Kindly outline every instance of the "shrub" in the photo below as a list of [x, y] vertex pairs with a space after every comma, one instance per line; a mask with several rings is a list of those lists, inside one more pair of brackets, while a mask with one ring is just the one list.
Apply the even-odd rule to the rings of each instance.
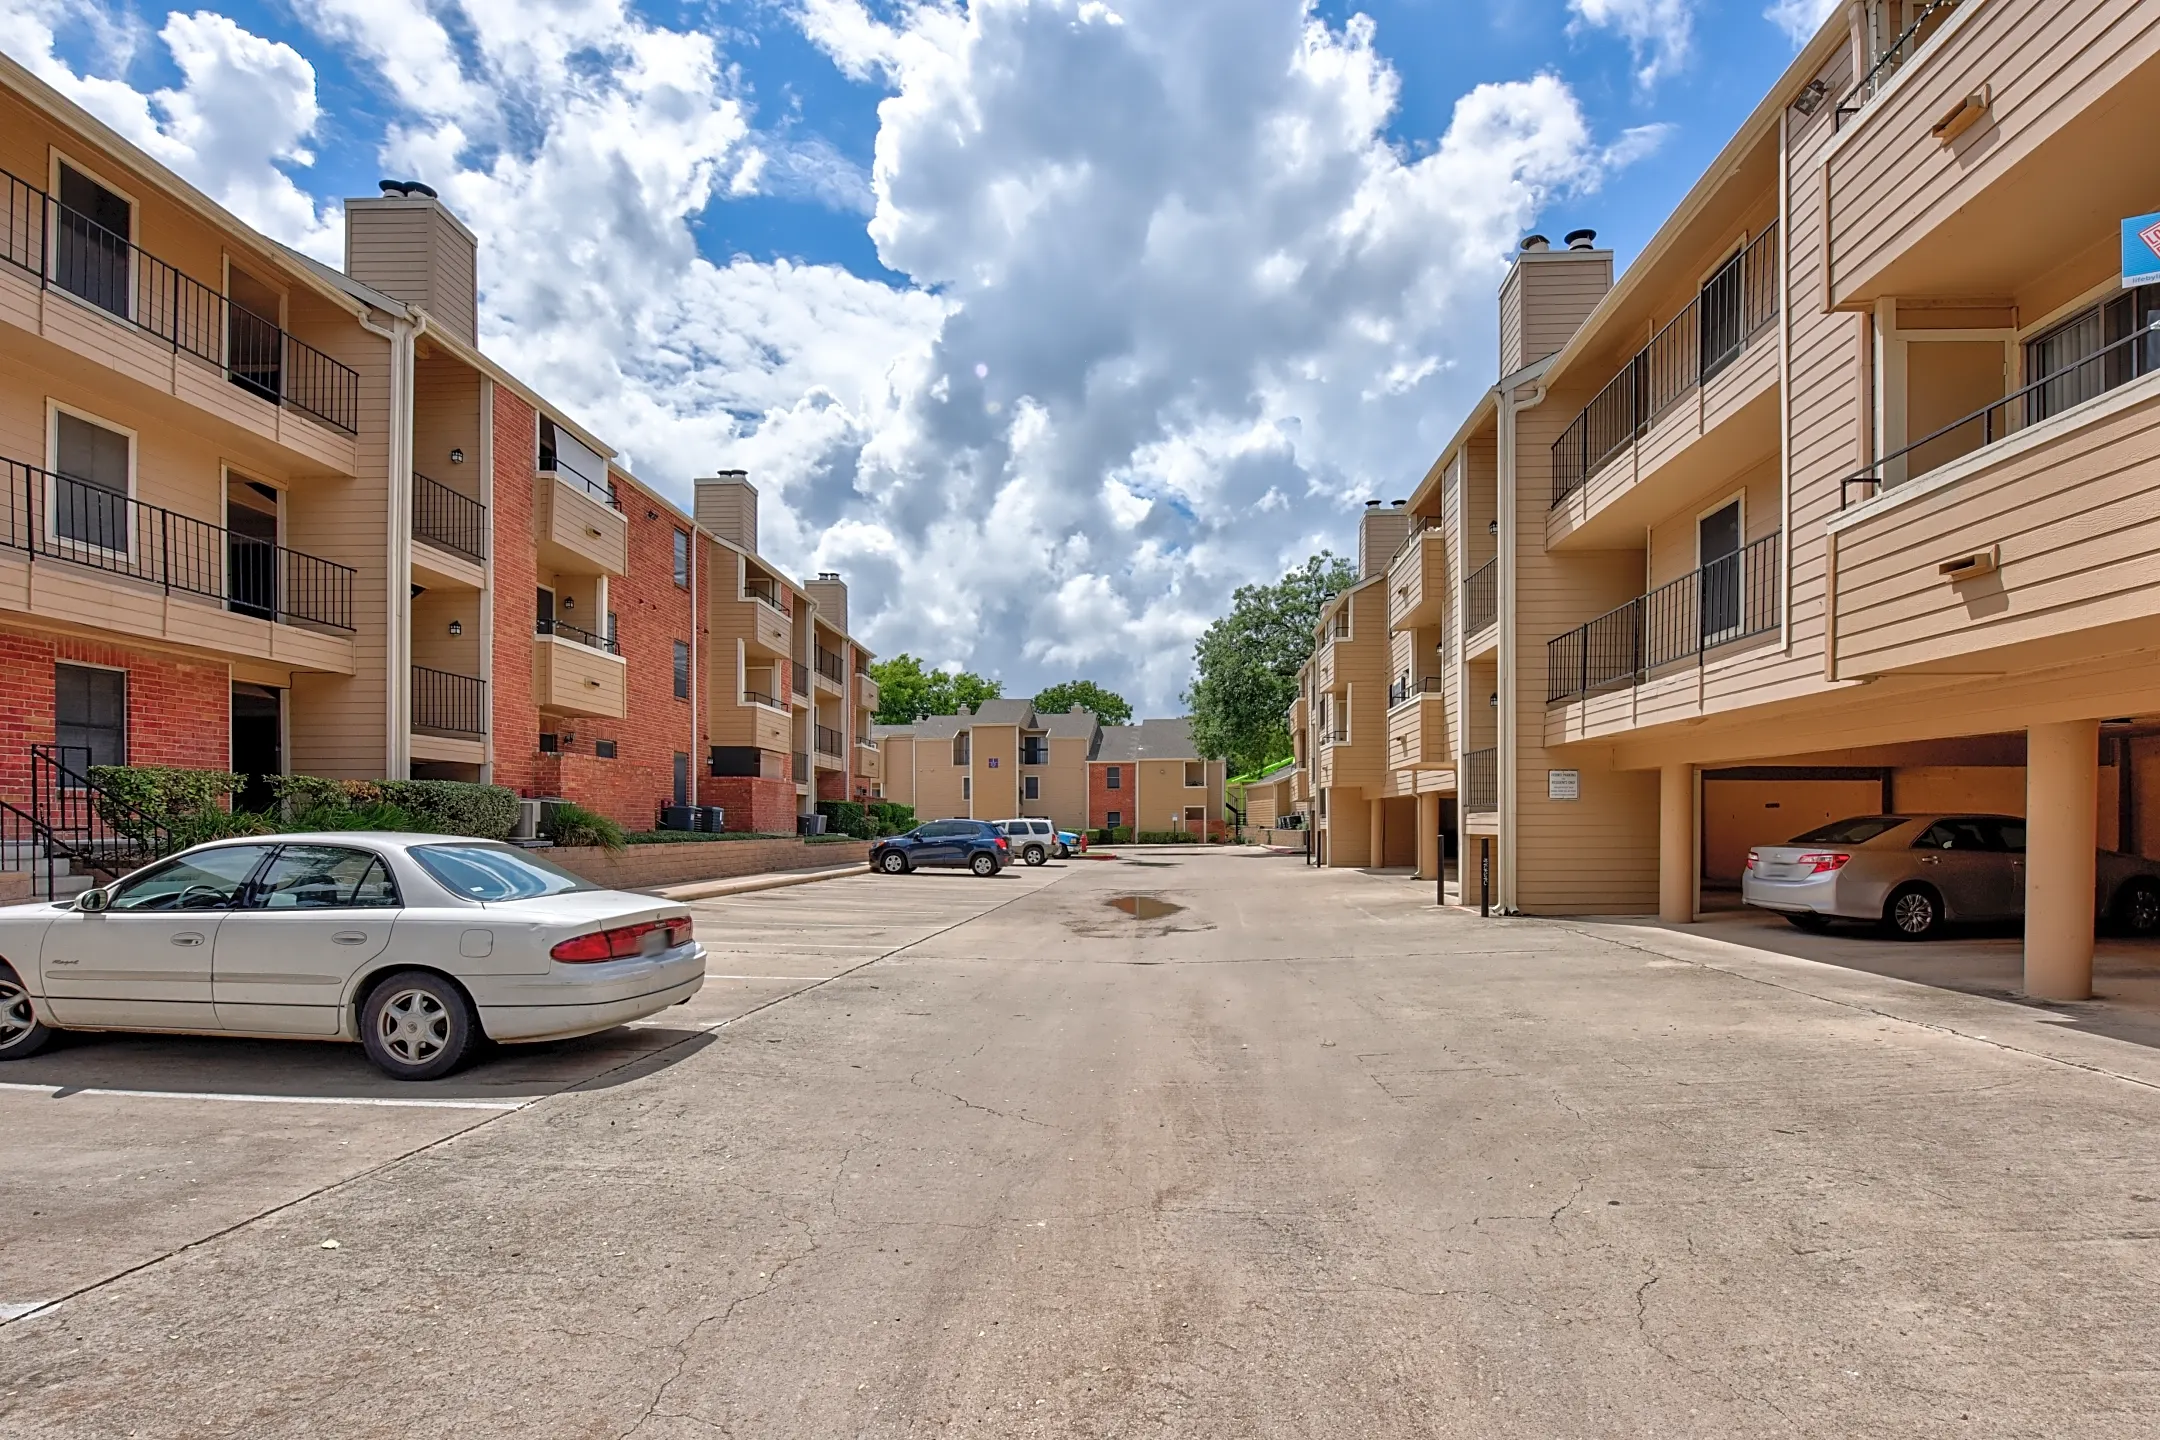
[[877, 832], [866, 805], [852, 801], [818, 801], [816, 811], [827, 818], [827, 831], [860, 839], [871, 839]]
[[306, 829], [390, 829], [494, 839], [507, 838], [517, 825], [518, 797], [508, 787], [439, 780], [344, 781], [310, 776], [288, 776], [272, 781], [280, 811], [291, 826]]
[[358, 831], [417, 832], [426, 830], [411, 813], [401, 807], [382, 801], [371, 801], [358, 804], [320, 804], [293, 815], [289, 822], [289, 828], [296, 831]]
[[293, 775], [273, 778], [270, 783], [278, 812], [289, 818], [346, 808], [350, 801], [345, 782], [315, 776]]
[[917, 821], [914, 809], [906, 805], [885, 801], [874, 801], [868, 807], [869, 813], [878, 828], [878, 833], [888, 835], [904, 833], [915, 828]]
[[1131, 843], [1133, 833], [1130, 827], [1118, 826], [1120, 827], [1104, 827], [1098, 831], [1097, 843], [1110, 844]]
[[[177, 839], [182, 835], [212, 830], [229, 819], [224, 800], [244, 784], [244, 777], [229, 771], [198, 770], [155, 766], [91, 766], [87, 777], [98, 791], [97, 808], [101, 820], [113, 830], [136, 841], [146, 840], [154, 827], [163, 827]], [[222, 838], [217, 834], [203, 833], [200, 838]]]
[[607, 817], [566, 802], [553, 807], [547, 826], [547, 834], [557, 845], [567, 847], [600, 847], [614, 852], [625, 848], [627, 840], [622, 827]]
[[626, 845], [641, 845], [719, 842], [751, 840], [798, 839], [792, 832], [755, 832], [751, 831], [711, 833], [669, 830], [655, 830], [626, 833], [624, 837]]

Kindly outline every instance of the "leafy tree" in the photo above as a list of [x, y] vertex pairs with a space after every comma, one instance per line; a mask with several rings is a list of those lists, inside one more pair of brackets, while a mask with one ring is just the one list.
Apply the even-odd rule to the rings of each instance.
[[1228, 759], [1237, 770], [1252, 770], [1291, 750], [1285, 715], [1297, 696], [1297, 672], [1314, 651], [1314, 632], [1326, 601], [1358, 580], [1355, 564], [1324, 550], [1274, 584], [1242, 586], [1234, 593], [1229, 613], [1212, 623], [1195, 645], [1195, 679], [1185, 699], [1191, 713], [1193, 735], [1203, 756]]
[[871, 662], [869, 670], [880, 689], [880, 703], [875, 719], [880, 724], [906, 725], [931, 715], [955, 713], [960, 705], [976, 706], [1001, 694], [1000, 683], [965, 671], [956, 674], [926, 669], [919, 659], [904, 652], [888, 660]]
[[1132, 707], [1123, 697], [1088, 680], [1075, 680], [1050, 686], [1037, 694], [1031, 703], [1041, 714], [1060, 714], [1068, 712], [1074, 705], [1093, 712], [1104, 725], [1125, 725], [1132, 719]]

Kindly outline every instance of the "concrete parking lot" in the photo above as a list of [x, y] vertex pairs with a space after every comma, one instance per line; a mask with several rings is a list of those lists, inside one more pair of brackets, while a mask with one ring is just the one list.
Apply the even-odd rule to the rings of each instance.
[[1478, 918], [1434, 909], [1428, 887], [1302, 868], [1293, 857], [1191, 852], [973, 876], [857, 877], [698, 904], [715, 978], [690, 1007], [588, 1042], [498, 1053], [443, 1086], [392, 1088], [344, 1048], [96, 1037], [10, 1068], [0, 1098], [0, 1304], [0, 1432], [10, 1436], [812, 1435], [2146, 1436], [2160, 1396], [2153, 1335], [2160, 1318], [2160, 1051], [2053, 1011], [1782, 954], [1718, 931]]

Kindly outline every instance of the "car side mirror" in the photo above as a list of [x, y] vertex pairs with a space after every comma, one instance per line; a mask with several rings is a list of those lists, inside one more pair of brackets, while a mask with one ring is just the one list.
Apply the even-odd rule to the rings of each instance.
[[81, 913], [102, 913], [108, 909], [111, 897], [109, 891], [102, 888], [91, 888], [80, 893], [75, 899], [74, 908]]

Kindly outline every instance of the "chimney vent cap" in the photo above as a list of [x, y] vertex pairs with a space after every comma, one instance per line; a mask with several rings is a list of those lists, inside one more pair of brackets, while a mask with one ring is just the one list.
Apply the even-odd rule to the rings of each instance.
[[1597, 232], [1589, 228], [1578, 228], [1567, 233], [1563, 240], [1570, 250], [1585, 250], [1594, 248]]
[[1369, 499], [1364, 502], [1365, 507], [1369, 509], [1379, 507], [1382, 502], [1376, 499]]
[[1520, 243], [1520, 250], [1525, 253], [1548, 251], [1550, 244], [1548, 237], [1538, 233], [1533, 233], [1524, 237]]
[[410, 180], [404, 181], [385, 179], [378, 182], [380, 191], [386, 196], [394, 194], [407, 199], [416, 195], [424, 198], [433, 199], [439, 198], [437, 192], [431, 187], [421, 182]]

